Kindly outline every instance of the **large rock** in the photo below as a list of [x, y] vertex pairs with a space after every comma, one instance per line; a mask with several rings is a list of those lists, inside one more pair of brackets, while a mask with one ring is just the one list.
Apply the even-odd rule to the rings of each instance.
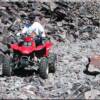
[[89, 69], [87, 69], [91, 72], [95, 72], [94, 71], [100, 72], [100, 56], [99, 55], [95, 55], [95, 56], [91, 58], [91, 63], [90, 61]]

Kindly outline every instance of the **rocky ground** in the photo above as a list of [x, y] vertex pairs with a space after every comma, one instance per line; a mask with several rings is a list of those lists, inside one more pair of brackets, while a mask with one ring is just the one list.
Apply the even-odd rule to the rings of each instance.
[[[100, 3], [98, 2], [66, 2], [62, 1], [50, 2], [41, 2], [37, 1], [39, 2], [14, 2], [10, 3], [4, 2], [0, 2], [0, 36], [0, 41], [2, 41], [2, 38], [7, 35], [11, 33], [17, 33], [26, 21], [26, 17], [28, 16], [31, 23], [33, 21], [33, 17], [36, 16], [42, 16], [42, 22], [46, 30], [46, 32], [52, 36], [54, 34], [60, 34], [62, 31], [66, 35], [65, 42], [59, 42], [55, 41], [53, 50], [57, 54], [56, 73], [54, 74], [49, 73], [49, 78], [45, 80], [41, 79], [36, 73], [29, 71], [25, 72], [21, 72], [25, 74], [17, 73], [11, 77], [2, 77], [2, 71], [1, 73], [2, 65], [1, 65], [0, 69], [0, 99], [41, 99], [47, 98], [50, 99], [100, 99], [100, 77], [99, 73], [100, 71], [98, 68], [98, 73], [96, 72], [91, 73], [87, 73], [83, 70], [85, 70], [88, 63], [88, 57], [90, 57], [96, 55], [100, 55]], [[19, 22], [18, 19], [22, 19]], [[95, 66], [94, 69], [95, 71]]]

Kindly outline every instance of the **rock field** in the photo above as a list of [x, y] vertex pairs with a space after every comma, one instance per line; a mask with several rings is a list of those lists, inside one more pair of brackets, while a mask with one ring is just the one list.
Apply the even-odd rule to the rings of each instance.
[[[24, 72], [20, 73], [16, 72], [17, 73], [13, 76], [9, 77], [3, 77], [2, 74], [2, 65], [0, 65], [0, 99], [100, 99], [100, 68], [96, 72], [94, 66], [93, 69], [94, 71], [90, 72], [86, 72], [86, 67], [89, 63], [88, 58], [95, 55], [100, 55], [100, 2], [67, 2], [64, 0], [63, 1], [59, 0], [55, 0], [48, 2], [39, 2], [39, 0], [36, 2], [37, 1], [31, 2], [33, 1], [27, 2], [0, 2], [0, 41], [2, 41], [5, 36], [9, 34], [15, 34], [24, 26], [22, 25], [28, 21], [32, 23], [35, 15], [37, 20], [39, 16], [41, 18], [42, 18], [41, 22], [42, 24], [45, 28], [46, 33], [50, 34], [52, 38], [53, 34], [59, 34], [64, 31], [65, 37], [65, 42], [59, 42], [53, 39], [54, 45], [53, 50], [51, 50], [57, 54], [56, 70], [55, 74], [50, 73], [48, 79], [44, 80], [40, 78], [37, 74], [31, 71]], [[18, 19], [22, 19], [19, 22]], [[28, 20], [27, 19], [28, 16]]]

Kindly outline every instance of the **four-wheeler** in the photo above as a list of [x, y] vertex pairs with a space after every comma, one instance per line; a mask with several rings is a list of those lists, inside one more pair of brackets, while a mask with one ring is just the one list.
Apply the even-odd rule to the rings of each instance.
[[[16, 69], [20, 69], [29, 68], [36, 70], [39, 74], [41, 78], [45, 79], [49, 77], [48, 76], [49, 72], [50, 72], [54, 73], [55, 71], [56, 54], [52, 53], [49, 52], [53, 44], [50, 40], [46, 39], [42, 41], [41, 43], [37, 43], [37, 39], [33, 39], [31, 36], [27, 36], [22, 39], [24, 40], [19, 42], [17, 41], [9, 43], [8, 48], [8, 50], [4, 51], [3, 54], [5, 59], [2, 59], [3, 64], [2, 71], [3, 75], [7, 76], [11, 76], [14, 72]], [[44, 43], [42, 42], [44, 41]]]

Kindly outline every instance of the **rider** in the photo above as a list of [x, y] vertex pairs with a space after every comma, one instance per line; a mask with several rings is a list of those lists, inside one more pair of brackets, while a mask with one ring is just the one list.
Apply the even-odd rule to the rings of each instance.
[[[35, 38], [35, 41], [36, 41], [36, 45], [39, 45], [42, 44], [44, 38], [45, 39], [46, 38], [46, 34], [45, 33], [44, 27], [40, 24], [41, 23], [41, 19], [39, 17], [35, 17], [39, 19], [35, 19], [34, 23], [31, 25], [29, 21], [27, 21], [27, 23], [26, 22], [24, 28], [19, 33], [17, 33], [17, 36], [20, 36], [22, 34], [22, 35], [25, 35], [26, 34], [26, 35], [31, 35], [32, 37]], [[29, 19], [28, 20], [29, 20]]]
[[31, 26], [30, 23], [26, 23], [24, 27], [21, 32], [17, 33], [18, 36], [20, 36], [20, 34], [24, 34], [31, 35], [31, 33], [34, 33], [32, 32], [36, 33], [36, 36], [41, 36], [39, 37], [45, 38], [46, 36], [44, 28], [39, 22], [39, 20], [37, 21], [35, 21]]

